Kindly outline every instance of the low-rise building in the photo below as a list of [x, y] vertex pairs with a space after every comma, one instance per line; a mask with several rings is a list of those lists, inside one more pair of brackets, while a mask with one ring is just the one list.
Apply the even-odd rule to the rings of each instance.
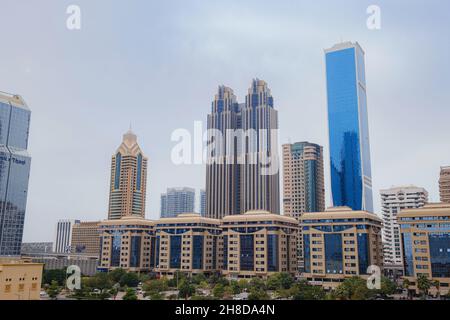
[[265, 211], [251, 211], [244, 214], [225, 216], [222, 221], [223, 239], [223, 252], [224, 256], [223, 263], [223, 274], [229, 278], [243, 278], [260, 277], [267, 278], [271, 273], [282, 272], [288, 272], [295, 276], [297, 269], [297, 258], [296, 241], [299, 225], [297, 220], [293, 218], [272, 213]]
[[0, 300], [40, 300], [40, 293], [42, 278], [43, 264], [39, 263], [32, 263], [23, 259], [0, 258]]
[[176, 217], [162, 218], [156, 222], [155, 228], [156, 244], [157, 251], [156, 256], [155, 271], [162, 276], [172, 277], [178, 271], [190, 274], [211, 274], [220, 271], [223, 258], [222, 242], [220, 220], [203, 217], [201, 215], [192, 213], [193, 214], [181, 214]]
[[305, 213], [301, 218], [301, 223], [304, 247], [304, 263], [305, 269], [302, 277], [306, 279], [312, 284], [321, 285], [328, 290], [336, 287], [347, 278], [355, 276], [367, 278], [369, 274], [369, 266], [378, 266], [381, 273], [383, 264], [381, 230], [383, 221], [374, 214], [363, 211], [355, 211], [347, 207], [328, 208], [325, 212]]
[[417, 279], [420, 274], [424, 275], [430, 280], [440, 284], [433, 286], [430, 290], [432, 294], [437, 294], [437, 286], [442, 294], [447, 294], [450, 289], [450, 204], [441, 203], [439, 204], [428, 204], [422, 208], [402, 210], [398, 216], [398, 220], [401, 232], [405, 277], [410, 283], [410, 289], [414, 290], [418, 293]]
[[99, 226], [101, 249], [98, 270], [106, 272], [117, 268], [121, 268], [129, 271], [140, 272], [149, 272], [153, 266], [151, 255], [154, 244], [152, 240], [154, 233], [154, 222], [137, 216], [126, 216], [119, 219], [102, 221]]

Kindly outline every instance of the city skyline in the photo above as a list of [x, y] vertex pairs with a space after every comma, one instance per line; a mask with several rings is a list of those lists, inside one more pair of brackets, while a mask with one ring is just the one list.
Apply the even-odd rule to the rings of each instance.
[[[323, 49], [332, 46], [342, 36], [349, 40], [360, 42], [366, 52], [369, 112], [375, 211], [379, 215], [379, 189], [401, 184], [414, 184], [429, 189], [431, 201], [439, 201], [438, 185], [439, 168], [448, 164], [450, 156], [445, 143], [448, 132], [444, 119], [450, 117], [446, 102], [450, 99], [444, 89], [449, 83], [449, 75], [438, 73], [439, 81], [433, 81], [441, 68], [446, 68], [449, 45], [438, 40], [433, 31], [446, 27], [448, 23], [437, 19], [444, 10], [435, 8], [427, 18], [421, 14], [421, 6], [414, 8], [406, 20], [401, 13], [407, 2], [395, 4], [380, 3], [386, 22], [380, 31], [369, 31], [365, 25], [365, 5], [354, 4], [352, 9], [340, 9], [329, 3], [333, 15], [322, 13], [319, 5], [311, 5], [258, 9], [258, 15], [252, 14], [250, 4], [233, 4], [242, 23], [238, 29], [228, 25], [229, 16], [212, 16], [207, 19], [197, 19], [214, 12], [215, 4], [207, 4], [195, 15], [187, 20], [180, 7], [170, 16], [166, 7], [161, 9], [171, 24], [182, 16], [168, 31], [168, 40], [146, 61], [151, 46], [145, 46], [141, 56], [136, 43], [122, 36], [133, 27], [138, 27], [138, 35], [148, 34], [151, 42], [159, 39], [151, 28], [124, 19], [121, 30], [107, 17], [100, 17], [100, 30], [89, 19], [90, 10], [98, 11], [102, 4], [82, 4], [86, 19], [80, 33], [71, 33], [64, 28], [64, 14], [59, 28], [58, 5], [48, 10], [49, 18], [38, 31], [50, 36], [43, 41], [62, 40], [48, 60], [45, 55], [53, 45], [32, 47], [36, 44], [27, 34], [27, 28], [37, 20], [27, 10], [23, 13], [26, 26], [16, 26], [19, 40], [10, 39], [15, 50], [4, 52], [5, 58], [0, 64], [7, 77], [0, 80], [1, 90], [21, 94], [33, 109], [33, 120], [30, 133], [30, 152], [33, 156], [29, 190], [24, 241], [51, 240], [51, 231], [56, 221], [65, 217], [86, 220], [104, 219], [107, 211], [108, 169], [111, 150], [115, 150], [117, 139], [131, 121], [149, 159], [148, 218], [157, 219], [160, 193], [169, 185], [190, 185], [198, 189], [204, 187], [203, 166], [177, 167], [170, 163], [170, 132], [177, 128], [192, 128], [194, 120], [205, 120], [211, 93], [221, 83], [237, 88], [247, 88], [248, 79], [259, 76], [268, 82], [277, 101], [281, 129], [280, 144], [306, 140], [323, 145], [327, 154], [326, 123], [320, 120], [311, 123], [310, 119], [322, 119], [326, 113]], [[117, 31], [118, 40], [107, 38], [104, 49], [95, 45], [83, 55], [86, 65], [81, 67], [71, 48], [92, 44], [93, 37], [112, 31]], [[119, 84], [111, 79], [107, 70], [118, 61], [118, 56], [105, 54], [105, 50], [121, 48], [126, 57], [135, 58], [136, 63], [118, 63], [115, 71], [124, 90], [118, 90]], [[181, 55], [184, 67], [174, 74], [184, 86], [178, 86], [179, 94], [173, 95], [173, 79], [164, 75], [175, 72], [169, 64]], [[139, 15], [138, 8], [130, 4], [121, 15], [112, 7], [107, 13], [114, 17], [131, 14]], [[437, 46], [435, 62], [419, 59]], [[320, 26], [338, 23], [341, 29], [327, 33]], [[267, 16], [270, 9], [273, 20], [264, 29], [260, 16]], [[325, 168], [327, 206], [330, 205], [329, 174]], [[213, 39], [202, 30], [206, 25], [219, 35]], [[168, 124], [162, 119], [179, 112], [183, 113]], [[63, 89], [56, 85], [55, 79], [62, 79], [64, 75], [67, 82]], [[8, 11], [17, 12], [21, 6], [17, 4], [7, 4]], [[50, 185], [59, 186], [51, 196], [46, 191]], [[304, 36], [311, 27], [317, 27], [317, 34]], [[194, 72], [198, 74], [189, 84], [184, 80]], [[162, 54], [169, 44], [171, 54], [162, 58]], [[288, 50], [279, 51], [275, 47], [289, 44]], [[157, 29], [165, 26], [161, 20], [156, 20]], [[97, 87], [87, 77], [98, 83], [105, 80], [104, 84]], [[298, 43], [290, 44], [292, 36], [298, 38]], [[32, 87], [40, 77], [40, 88]], [[237, 96], [244, 96], [243, 89], [238, 89]], [[431, 27], [424, 19], [434, 19]], [[145, 92], [148, 99], [143, 100], [140, 91]], [[155, 63], [161, 66], [149, 72]], [[423, 25], [415, 25], [414, 21], [423, 21]], [[282, 35], [290, 23], [289, 33]], [[237, 41], [230, 42], [230, 36], [236, 37]], [[412, 123], [421, 129], [412, 130]], [[315, 16], [316, 23], [306, 15]], [[280, 11], [285, 15], [280, 23]], [[136, 76], [126, 76], [131, 70]], [[98, 59], [105, 55], [104, 63]], [[128, 40], [131, 48], [125, 49]], [[89, 154], [89, 159], [79, 154]], [[67, 163], [72, 169], [67, 173]], [[32, 228], [37, 224], [43, 228]], [[8, 17], [1, 23], [8, 23]]]

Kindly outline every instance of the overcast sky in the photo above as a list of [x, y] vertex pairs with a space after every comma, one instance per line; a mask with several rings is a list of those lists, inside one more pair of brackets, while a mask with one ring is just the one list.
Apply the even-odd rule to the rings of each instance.
[[[58, 219], [71, 218], [99, 220], [107, 217], [111, 157], [131, 123], [142, 149], [149, 158], [147, 201], [147, 218], [158, 218], [160, 195], [168, 187], [183, 186], [204, 187], [205, 168], [201, 165], [177, 166], [171, 163], [170, 153], [175, 143], [171, 141], [171, 133], [179, 127], [192, 131], [196, 120], [206, 121], [212, 99], [220, 83], [233, 88], [242, 102], [253, 77], [267, 80], [279, 112], [280, 143], [306, 140], [324, 145], [328, 157], [324, 55], [323, 50], [342, 40], [358, 41], [366, 52], [366, 72], [375, 208], [380, 209], [379, 189], [397, 185], [414, 184], [428, 189], [432, 201], [438, 201], [438, 178], [440, 165], [450, 165], [450, 41], [449, 1], [373, 0], [333, 1], [178, 1], [46, 0], [42, 1], [0, 0], [2, 43], [0, 54], [0, 90], [22, 95], [32, 111], [29, 145], [32, 161], [24, 236], [24, 241], [53, 241], [55, 224]], [[69, 31], [66, 27], [66, 9], [71, 3], [81, 7], [81, 30]], [[381, 7], [381, 30], [368, 30], [366, 9], [371, 3]], [[325, 163], [328, 205], [330, 203], [328, 158]]]

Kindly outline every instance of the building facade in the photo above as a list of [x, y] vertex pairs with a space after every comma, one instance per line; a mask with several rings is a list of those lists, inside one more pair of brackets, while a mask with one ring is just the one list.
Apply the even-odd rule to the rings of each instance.
[[200, 212], [201, 216], [205, 216], [206, 214], [206, 191], [203, 189], [201, 189], [200, 192]]
[[124, 216], [145, 217], [146, 194], [147, 174], [147, 160], [140, 148], [137, 142], [137, 137], [130, 129], [123, 137], [123, 142], [112, 157], [111, 166], [111, 176], [110, 191], [108, 219], [119, 219]]
[[347, 206], [355, 210], [361, 210], [373, 212], [373, 202], [368, 119], [366, 89], [364, 52], [358, 43], [347, 42], [338, 44], [329, 49], [325, 50], [326, 62], [326, 76], [327, 88], [330, 161], [331, 185], [333, 206]]
[[[285, 215], [292, 217], [299, 221], [302, 214], [306, 212], [318, 212], [325, 211], [325, 194], [324, 179], [323, 156], [323, 148], [319, 145], [307, 142], [300, 142], [292, 144], [283, 144], [283, 211]], [[297, 250], [298, 254], [299, 270], [303, 270], [302, 245], [301, 229], [299, 227], [299, 233], [297, 237]]]
[[22, 243], [21, 250], [21, 255], [26, 254], [40, 254], [53, 253], [53, 242], [32, 242], [28, 243]]
[[72, 231], [74, 226], [81, 222], [78, 220], [74, 220], [66, 219], [64, 220], [59, 220], [57, 223], [55, 233], [55, 238], [53, 252], [56, 253], [71, 253]]
[[140, 217], [127, 216], [120, 219], [106, 220], [101, 222], [99, 227], [101, 250], [98, 270], [102, 272], [110, 271], [119, 268], [135, 272], [148, 272], [154, 267], [151, 255], [155, 244], [153, 239], [154, 235], [154, 222]]
[[357, 276], [365, 278], [369, 276], [369, 265], [380, 266], [381, 272], [383, 265], [381, 232], [382, 222], [376, 215], [365, 211], [354, 211], [348, 207], [337, 207], [328, 209], [324, 212], [312, 213], [305, 213], [301, 218], [301, 224], [303, 236], [304, 256], [304, 272], [302, 276], [312, 284], [321, 285], [327, 289], [334, 289], [346, 278]]
[[100, 248], [99, 225], [100, 221], [86, 222], [82, 222], [75, 224], [72, 230], [71, 245], [71, 252], [76, 254], [83, 255], [99, 257], [100, 252]]
[[[398, 221], [400, 225], [403, 254], [403, 260], [405, 278], [409, 280], [412, 289], [418, 293], [417, 283], [417, 279], [420, 274], [424, 275], [430, 280], [439, 282], [439, 289], [441, 294], [447, 294], [450, 289], [450, 204], [442, 203], [438, 204], [428, 204], [422, 208], [414, 209], [406, 209], [401, 211], [398, 216]], [[436, 294], [438, 289], [434, 285], [431, 289], [431, 294]]]
[[318, 212], [325, 211], [325, 194], [324, 179], [323, 156], [323, 147], [309, 142], [300, 142], [292, 144], [283, 144], [283, 189], [284, 193], [283, 202], [283, 213], [292, 217], [297, 218], [304, 212]]
[[174, 217], [184, 213], [190, 213], [194, 212], [195, 206], [195, 189], [191, 188], [183, 187], [185, 188], [168, 188], [166, 193], [161, 195], [161, 218]]
[[2, 258], [0, 258], [0, 300], [40, 300], [40, 293], [43, 269], [43, 264], [39, 263], [33, 263], [23, 260], [17, 260]]
[[223, 269], [222, 273], [227, 277], [232, 279], [243, 278], [260, 277], [267, 278], [270, 274], [280, 272], [285, 272], [295, 275], [297, 271], [297, 260], [296, 239], [298, 231], [298, 221], [293, 218], [263, 211], [251, 211], [241, 215], [232, 215], [224, 217], [222, 222], [223, 238]]
[[441, 202], [450, 203], [450, 166], [445, 166], [447, 167], [441, 167], [439, 183], [440, 194], [440, 198]]
[[206, 216], [211, 218], [220, 219], [227, 215], [240, 214], [252, 210], [265, 210], [275, 213], [280, 213], [279, 202], [279, 163], [277, 146], [278, 114], [274, 107], [274, 101], [266, 82], [254, 79], [246, 97], [245, 103], [239, 104], [233, 90], [227, 87], [221, 86], [212, 104], [212, 110], [208, 117], [208, 142], [206, 178]]
[[20, 96], [0, 92], [0, 256], [16, 256], [20, 255], [26, 207], [27, 200], [31, 158], [27, 150], [28, 146], [28, 140], [31, 111]]
[[423, 188], [412, 186], [404, 186], [402, 187], [395, 187], [388, 189], [380, 190], [382, 215], [383, 221], [383, 230], [382, 230], [384, 254], [384, 263], [387, 265], [402, 265], [403, 261], [402, 255], [400, 235], [400, 227], [397, 220], [397, 214], [402, 210], [406, 209], [421, 208], [428, 202], [428, 192]]
[[155, 265], [155, 271], [162, 276], [173, 277], [176, 271], [191, 274], [209, 274], [216, 273], [220, 271], [223, 259], [221, 229], [219, 220], [202, 217], [198, 214], [188, 213], [175, 217], [167, 218], [163, 218], [157, 221], [155, 227], [156, 245], [157, 251], [155, 255], [156, 260]]

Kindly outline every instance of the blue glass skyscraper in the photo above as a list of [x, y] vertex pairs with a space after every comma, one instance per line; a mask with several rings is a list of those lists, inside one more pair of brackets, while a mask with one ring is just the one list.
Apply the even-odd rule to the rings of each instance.
[[330, 49], [325, 50], [328, 109], [328, 116], [331, 183], [333, 206], [347, 206], [355, 210], [365, 210], [373, 213], [373, 205], [370, 151], [366, 92], [365, 69], [364, 52], [358, 43], [347, 42], [336, 45]]
[[15, 256], [20, 255], [27, 198], [31, 158], [27, 152], [30, 118], [31, 112], [21, 97], [16, 95], [11, 95], [0, 92], [0, 256]]

